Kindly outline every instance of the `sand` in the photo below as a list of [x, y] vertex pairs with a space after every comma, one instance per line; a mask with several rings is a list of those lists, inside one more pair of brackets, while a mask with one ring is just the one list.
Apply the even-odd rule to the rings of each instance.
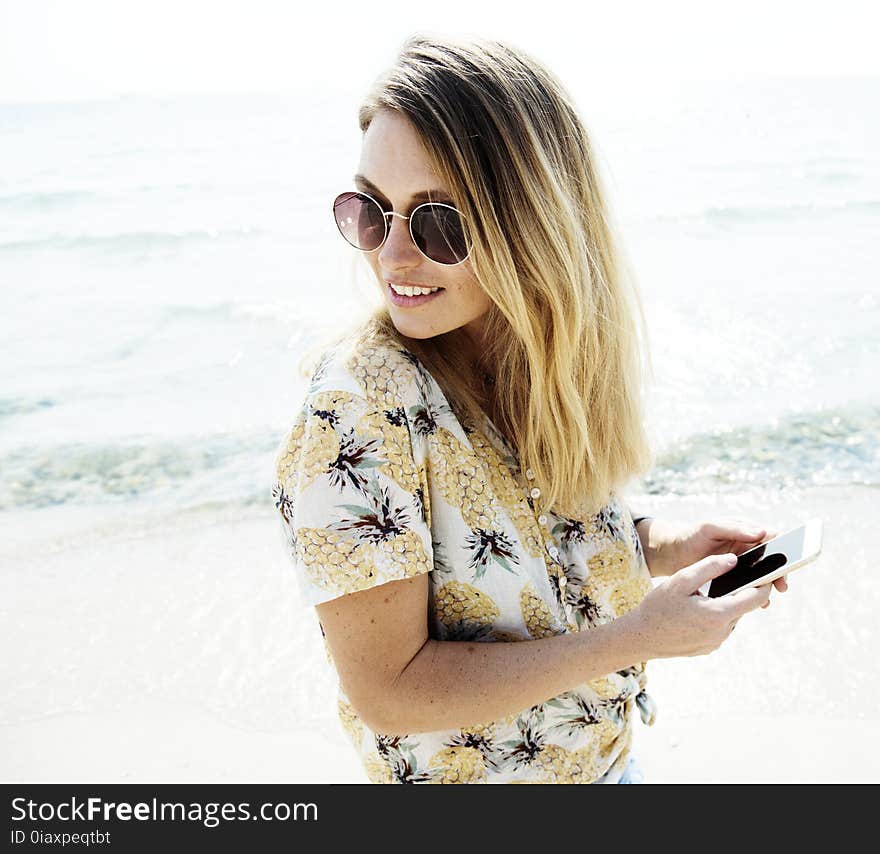
[[[335, 678], [324, 657], [314, 612], [300, 604], [275, 518], [263, 507], [240, 510], [204, 510], [176, 518], [130, 518], [122, 510], [70, 523], [70, 515], [48, 511], [7, 517], [0, 535], [0, 641], [4, 650], [0, 710], [0, 778], [5, 782], [367, 782], [335, 714]], [[649, 689], [659, 708], [654, 727], [636, 726], [636, 751], [649, 782], [875, 782], [880, 780], [880, 712], [875, 674], [878, 633], [876, 565], [871, 534], [878, 505], [876, 491], [866, 487], [821, 488], [761, 496], [631, 496], [632, 503], [657, 515], [687, 521], [733, 516], [782, 529], [819, 514], [826, 525], [821, 559], [791, 576], [787, 594], [774, 593], [770, 609], [746, 615], [728, 641], [712, 655], [649, 662]]]

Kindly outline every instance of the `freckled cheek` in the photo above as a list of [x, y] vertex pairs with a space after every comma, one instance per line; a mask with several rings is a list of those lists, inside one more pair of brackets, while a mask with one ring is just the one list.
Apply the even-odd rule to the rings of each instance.
[[480, 314], [485, 310], [486, 297], [480, 288], [469, 283], [464, 285], [449, 283], [446, 286], [446, 299], [447, 307], [455, 312], [462, 315]]
[[472, 297], [468, 289], [453, 285], [446, 285], [446, 299], [447, 305], [460, 311], [469, 308], [471, 304]]
[[464, 281], [450, 281], [438, 283], [445, 287], [449, 295], [462, 305], [474, 306], [480, 304], [485, 300], [485, 296], [482, 290], [474, 280], [469, 277]]

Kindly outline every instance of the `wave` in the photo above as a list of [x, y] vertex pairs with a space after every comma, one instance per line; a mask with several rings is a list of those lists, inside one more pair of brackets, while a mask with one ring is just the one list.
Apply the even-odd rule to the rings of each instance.
[[[98, 505], [108, 502], [133, 502], [145, 498], [151, 505], [179, 508], [213, 505], [268, 503], [272, 464], [283, 430], [261, 430], [248, 432], [88, 444], [64, 443], [40, 447], [17, 447], [0, 457], [4, 477], [0, 483], [0, 510], [74, 504]], [[765, 424], [695, 434], [662, 447], [648, 476], [640, 481], [644, 493], [685, 495], [709, 492], [733, 492], [844, 485], [880, 486], [880, 407], [857, 407], [801, 413]]]
[[25, 415], [31, 412], [35, 412], [40, 409], [47, 409], [55, 405], [55, 401], [46, 397], [42, 397], [37, 399], [22, 397], [9, 397], [5, 398], [0, 398], [0, 418], [10, 418], [14, 415]]
[[36, 192], [0, 195], [0, 208], [13, 208], [45, 210], [88, 201], [97, 197], [97, 193], [79, 190]]
[[830, 171], [810, 176], [815, 180], [831, 184], [849, 183], [855, 185], [865, 180], [865, 176], [856, 172], [836, 171]]
[[710, 207], [703, 212], [702, 217], [706, 222], [724, 224], [731, 222], [735, 224], [759, 222], [768, 220], [783, 221], [803, 217], [813, 217], [817, 215], [848, 213], [866, 213], [873, 214], [880, 213], [880, 200], [875, 199], [867, 200], [849, 200], [841, 202], [824, 204], [791, 204], [763, 207], [741, 206], [732, 206]]
[[64, 443], [45, 446], [25, 446], [12, 449], [0, 458], [4, 477], [0, 485], [0, 510], [49, 507], [65, 504], [98, 504], [132, 500], [146, 496], [174, 506], [189, 506], [211, 502], [243, 502], [268, 495], [270, 474], [268, 461], [278, 445], [279, 435], [262, 432], [258, 434], [236, 434], [184, 437], [175, 440], [147, 439], [139, 441], [95, 443]]
[[21, 414], [25, 414], [42, 409], [49, 408], [56, 405], [56, 401], [46, 398], [32, 399], [34, 398], [0, 398], [0, 418], [10, 417]]
[[880, 486], [880, 408], [855, 406], [849, 409], [835, 409], [801, 413], [774, 420], [767, 425], [755, 425], [692, 435], [666, 446], [656, 455], [654, 468], [641, 482], [643, 490], [654, 494], [669, 493], [682, 495], [707, 491], [731, 492], [746, 489], [784, 489], [790, 487], [803, 488], [808, 486], [857, 485]]
[[[209, 192], [224, 188], [205, 183], [185, 183], [146, 185], [127, 187], [120, 187], [114, 190], [52, 190], [4, 194], [0, 194], [0, 209], [4, 208], [42, 211], [94, 201], [105, 202], [129, 195], [155, 194], [163, 197], [172, 192]], [[121, 152], [110, 152], [105, 156], [115, 156]]]
[[190, 321], [218, 320], [236, 323], [243, 321], [254, 321], [278, 323], [287, 327], [299, 325], [303, 328], [295, 328], [292, 334], [298, 337], [307, 336], [316, 323], [313, 315], [296, 300], [291, 299], [256, 303], [250, 303], [228, 300], [195, 304], [189, 303], [167, 304], [158, 307], [161, 324], [183, 319]]
[[737, 205], [727, 206], [711, 206], [697, 212], [684, 214], [658, 214], [647, 217], [647, 221], [663, 223], [705, 225], [723, 228], [772, 222], [787, 222], [805, 218], [814, 219], [830, 216], [866, 215], [873, 216], [880, 214], [880, 199], [865, 199], [822, 204], [810, 203], [806, 204], [798, 203], [764, 206]]
[[28, 240], [0, 243], [0, 251], [42, 252], [47, 251], [92, 250], [113, 253], [124, 253], [178, 248], [185, 245], [228, 240], [247, 240], [268, 234], [266, 230], [246, 227], [242, 228], [193, 230], [180, 232], [141, 231], [107, 235], [84, 235], [74, 236], [52, 235], [47, 237]]
[[822, 155], [817, 157], [808, 158], [803, 161], [803, 165], [808, 167], [834, 165], [835, 166], [845, 166], [858, 165], [860, 166], [873, 161], [860, 157], [833, 155]]

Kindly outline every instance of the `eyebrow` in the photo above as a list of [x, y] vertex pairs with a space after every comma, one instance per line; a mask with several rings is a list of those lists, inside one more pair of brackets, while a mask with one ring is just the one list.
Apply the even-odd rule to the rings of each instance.
[[[440, 199], [451, 202], [453, 201], [452, 197], [445, 191], [438, 189], [433, 189], [416, 193], [411, 196], [411, 200], [416, 201], [421, 201], [435, 199]], [[388, 200], [377, 186], [367, 178], [360, 174], [354, 174], [354, 183], [358, 183], [374, 194], [386, 200]]]

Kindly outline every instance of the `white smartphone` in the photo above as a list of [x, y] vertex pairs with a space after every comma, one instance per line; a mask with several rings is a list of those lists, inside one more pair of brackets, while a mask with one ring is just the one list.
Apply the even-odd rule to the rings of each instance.
[[819, 556], [822, 545], [822, 518], [814, 517], [800, 526], [783, 533], [740, 554], [736, 564], [729, 570], [702, 586], [700, 592], [712, 598], [723, 596], [750, 587], [762, 586], [807, 564]]

